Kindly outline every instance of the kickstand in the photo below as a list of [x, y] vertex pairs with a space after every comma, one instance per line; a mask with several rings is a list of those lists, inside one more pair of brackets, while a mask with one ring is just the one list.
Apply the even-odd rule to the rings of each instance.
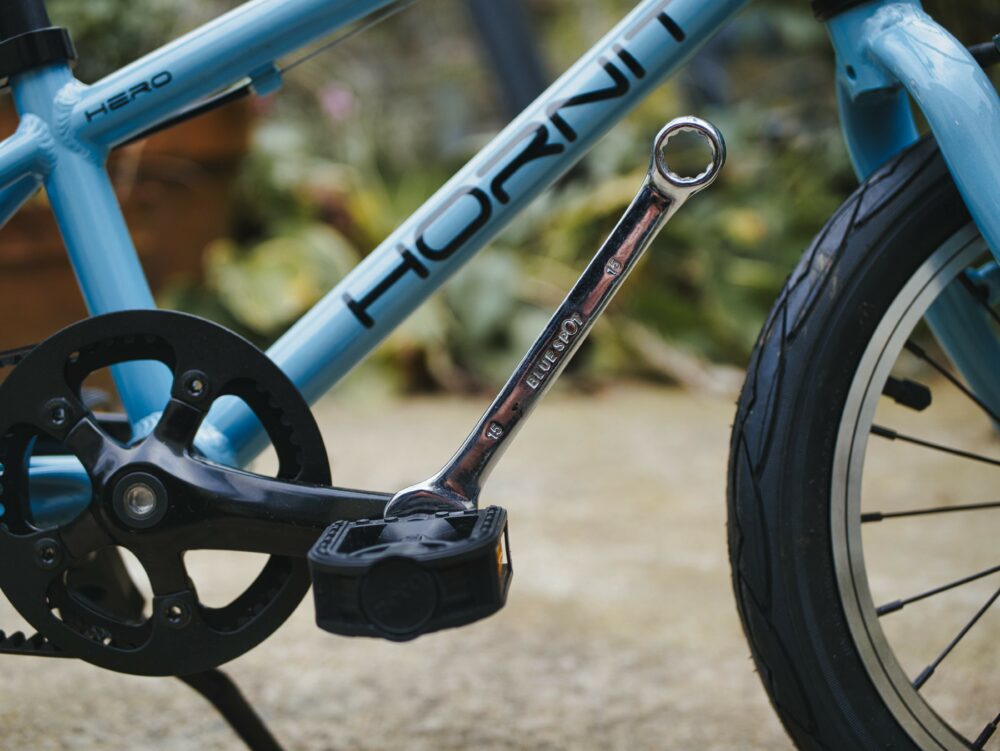
[[214, 706], [251, 751], [283, 751], [281, 746], [230, 677], [219, 669], [213, 669], [208, 671], [177, 677], [195, 690]]

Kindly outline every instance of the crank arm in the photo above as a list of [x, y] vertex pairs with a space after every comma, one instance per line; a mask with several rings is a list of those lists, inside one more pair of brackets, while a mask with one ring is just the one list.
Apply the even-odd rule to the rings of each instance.
[[[462, 446], [442, 470], [424, 482], [398, 492], [387, 505], [383, 519], [333, 523], [311, 549], [309, 557], [318, 626], [333, 633], [404, 641], [432, 631], [468, 624], [493, 614], [505, 604], [512, 576], [506, 512], [500, 507], [477, 508], [481, 487], [515, 433], [554, 382], [619, 287], [663, 225], [687, 199], [713, 182], [724, 162], [726, 148], [718, 131], [706, 122], [691, 117], [673, 120], [656, 137], [649, 171], [636, 198]], [[709, 141], [713, 157], [704, 173], [685, 179], [669, 171], [663, 149], [671, 136], [682, 131], [694, 131]]]
[[[725, 162], [725, 144], [719, 131], [712, 124], [694, 117], [681, 117], [670, 122], [661, 130], [654, 141], [649, 171], [638, 193], [607, 240], [594, 257], [467, 439], [443, 469], [427, 480], [398, 492], [385, 508], [385, 517], [475, 509], [484, 483], [514, 435], [558, 377], [596, 321], [663, 226], [688, 199], [713, 183]], [[664, 150], [670, 138], [683, 131], [695, 132], [705, 138], [711, 148], [712, 161], [700, 175], [683, 178], [670, 170]]]

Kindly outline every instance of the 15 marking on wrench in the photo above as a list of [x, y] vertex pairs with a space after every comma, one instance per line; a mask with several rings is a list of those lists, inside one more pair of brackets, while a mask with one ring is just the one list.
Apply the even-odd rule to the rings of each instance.
[[[688, 199], [713, 183], [725, 162], [725, 143], [719, 131], [706, 121], [691, 116], [674, 119], [661, 130], [654, 141], [649, 170], [640, 189], [630, 206], [466, 440], [444, 468], [427, 480], [398, 492], [385, 508], [385, 517], [477, 508], [480, 489], [512, 437], [556, 379], [642, 255], [665, 224]], [[670, 138], [680, 132], [693, 132], [706, 139], [713, 157], [704, 171], [693, 177], [681, 177], [670, 170], [664, 150]]]

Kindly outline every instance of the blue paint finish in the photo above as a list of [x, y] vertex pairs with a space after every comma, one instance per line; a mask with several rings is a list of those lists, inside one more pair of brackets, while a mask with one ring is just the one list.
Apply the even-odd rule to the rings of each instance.
[[[995, 254], [1000, 254], [1000, 137], [1000, 98], [985, 73], [961, 44], [922, 10], [917, 0], [885, 0], [863, 4], [836, 17], [827, 25], [837, 53], [838, 86], [845, 94], [840, 98], [864, 105], [865, 98], [899, 90], [902, 85], [926, 117], [958, 187], [979, 228]], [[894, 140], [903, 145], [913, 133], [887, 133], [876, 140], [860, 131], [873, 123], [871, 118], [848, 110], [849, 142], [858, 143], [857, 150], [870, 156], [859, 159], [860, 166], [871, 160], [874, 148], [862, 146], [870, 137], [884, 145]], [[895, 122], [907, 128], [900, 103], [882, 106]]]
[[992, 261], [977, 269], [968, 271], [971, 279], [978, 285], [985, 287], [987, 303], [992, 306], [1000, 304], [1000, 265], [996, 261]]
[[[700, 47], [747, 0], [646, 0], [639, 5], [476, 156], [403, 225], [391, 235], [270, 349], [268, 353], [311, 400], [315, 400], [356, 364], [403, 319], [492, 238], [529, 202], [580, 158], [598, 138]], [[249, 411], [240, 405], [212, 410], [209, 420], [229, 437], [244, 462], [256, 454], [265, 444]], [[373, 324], [367, 329], [345, 303], [344, 295], [360, 303], [393, 273], [400, 274], [389, 290], [365, 309]], [[496, 184], [505, 167], [534, 141], [536, 151], [560, 151], [527, 161], [507, 178]], [[584, 93], [624, 88], [622, 94], [576, 106], [565, 106], [566, 100]], [[657, 17], [664, 12], [682, 29], [684, 41], [680, 41]], [[449, 243], [467, 232], [471, 236], [452, 252]]]
[[[44, 178], [44, 185], [87, 306], [92, 315], [120, 310], [154, 307], [154, 302], [104, 165], [107, 153], [84, 145], [71, 136], [61, 133], [60, 98], [78, 87], [66, 65], [54, 65], [15, 77], [12, 87], [18, 112], [28, 122], [46, 124], [38, 139], [53, 167]], [[159, 367], [128, 363], [113, 370], [122, 402], [133, 423], [163, 407], [170, 385]]]
[[[846, 138], [856, 170], [862, 177], [915, 139], [915, 131], [903, 91], [907, 92], [926, 117], [966, 205], [996, 258], [1000, 253], [1000, 99], [986, 75], [961, 44], [923, 12], [917, 0], [868, 3], [838, 16], [828, 26], [837, 54], [838, 91]], [[985, 313], [959, 283], [952, 283], [926, 315], [929, 324], [939, 342], [975, 393], [996, 413], [1000, 414], [1000, 344]]]
[[1, 228], [24, 204], [29, 199], [41, 188], [41, 179], [29, 174], [0, 191], [0, 226]]
[[927, 119], [962, 196], [982, 234], [996, 256], [1000, 257], [1000, 113], [1000, 99], [990, 80], [961, 43], [936, 23], [915, 2], [897, 4], [883, 9], [873, 17], [870, 45], [873, 56], [900, 80]]
[[18, 129], [0, 144], [0, 226], [6, 223], [15, 212], [39, 189], [43, 177], [53, 166], [51, 143], [47, 125], [37, 117], [30, 115], [21, 119]]
[[[969, 293], [957, 280], [948, 286], [925, 314], [925, 318], [938, 341], [950, 359], [959, 369], [971, 389], [996, 414], [1000, 415], [1000, 379], [996, 378], [1000, 370], [1000, 347], [986, 311], [971, 298]], [[995, 426], [1000, 429], [1000, 421]]]
[[22, 119], [17, 130], [0, 144], [0, 187], [9, 188], [26, 177], [40, 178], [51, 169], [52, 164], [47, 142], [51, 140], [48, 136], [48, 129], [45, 123], [35, 116], [27, 116]]
[[283, 77], [281, 71], [273, 64], [267, 64], [261, 68], [251, 72], [249, 75], [253, 92], [257, 96], [264, 97], [275, 93], [283, 87]]
[[88, 475], [76, 457], [60, 456], [32, 457], [29, 467], [29, 496], [32, 500], [32, 510], [36, 523], [44, 525], [73, 519], [84, 509], [91, 499], [93, 491]]
[[69, 126], [83, 140], [111, 146], [124, 140], [192, 103], [264, 68], [279, 58], [339, 28], [390, 4], [394, 0], [252, 0], [100, 80], [81, 92], [70, 107]]
[[[597, 139], [684, 61], [748, 0], [645, 0], [381, 245], [275, 345], [269, 353], [312, 401], [329, 388], [533, 199], [580, 158]], [[87, 88], [73, 80], [66, 65], [55, 65], [14, 78], [15, 103], [28, 125], [0, 147], [0, 217], [12, 212], [34, 188], [31, 180], [43, 179], [88, 306], [95, 313], [154, 305], [104, 167], [106, 149], [227, 85], [250, 76], [261, 90], [281, 84], [272, 66], [280, 56], [388, 4], [392, 0], [253, 0]], [[828, 27], [838, 55], [838, 86], [848, 147], [859, 175], [866, 175], [917, 136], [900, 80], [927, 115], [974, 216], [995, 250], [1000, 236], [998, 109], [996, 93], [965, 51], [922, 12], [916, 0], [875, 0], [838, 16]], [[257, 422], [244, 406], [232, 401], [214, 409], [197, 442], [210, 457], [229, 463], [248, 461], [264, 443]], [[142, 435], [154, 424], [170, 383], [161, 368], [131, 365], [115, 373], [136, 433]], [[978, 326], [964, 300], [948, 295], [934, 314], [960, 327]], [[52, 475], [73, 484], [76, 468], [62, 467]], [[993, 354], [979, 352], [978, 361], [995, 375]]]
[[908, 0], [875, 0], [840, 13], [828, 22], [826, 28], [836, 53], [836, 75], [839, 88], [843, 89], [849, 98], [854, 99], [866, 93], [898, 89], [900, 85], [896, 78], [872, 58], [869, 47], [872, 18], [882, 9], [905, 2], [919, 6], [919, 2]]
[[863, 181], [880, 166], [917, 141], [919, 137], [906, 92], [899, 88], [872, 91], [851, 99], [845, 86], [838, 80], [837, 94], [842, 128], [852, 164], [859, 181]]

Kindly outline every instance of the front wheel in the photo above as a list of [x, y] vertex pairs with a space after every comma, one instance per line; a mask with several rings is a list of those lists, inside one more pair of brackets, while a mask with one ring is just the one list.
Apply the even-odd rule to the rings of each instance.
[[993, 260], [971, 221], [932, 140], [924, 140], [878, 171], [837, 212], [794, 270], [765, 325], [752, 356], [733, 429], [728, 486], [729, 542], [734, 588], [744, 629], [765, 688], [792, 739], [802, 749], [937, 749], [1000, 748], [1000, 733], [994, 734], [1000, 712], [1000, 574], [997, 412], [981, 389], [967, 386], [926, 323], [956, 299], [990, 339], [979, 355], [988, 358], [1000, 338], [1000, 319], [992, 306]]

